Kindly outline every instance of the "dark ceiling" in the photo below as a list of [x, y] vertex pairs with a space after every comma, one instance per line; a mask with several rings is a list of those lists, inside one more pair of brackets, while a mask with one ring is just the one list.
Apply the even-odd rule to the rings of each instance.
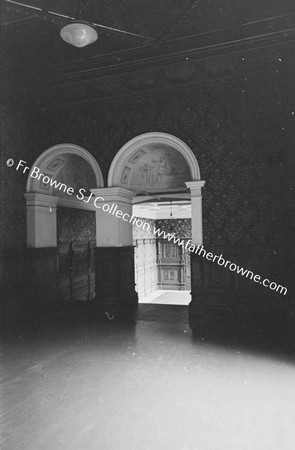
[[[180, 76], [181, 81], [193, 82], [195, 76], [205, 81], [210, 71], [225, 75], [237, 69], [246, 73], [258, 68], [262, 70], [294, 51], [295, 33], [295, 0], [104, 0], [2, 0], [2, 60], [31, 83], [47, 83], [56, 87], [101, 80], [100, 85], [105, 92], [132, 74], [132, 84], [148, 87], [160, 78], [164, 84], [170, 78], [174, 79]], [[95, 24], [99, 37], [95, 43], [86, 48], [76, 48], [62, 41], [58, 33], [62, 25], [70, 21], [64, 16], [87, 21]], [[241, 70], [241, 63], [246, 60], [249, 64]]]

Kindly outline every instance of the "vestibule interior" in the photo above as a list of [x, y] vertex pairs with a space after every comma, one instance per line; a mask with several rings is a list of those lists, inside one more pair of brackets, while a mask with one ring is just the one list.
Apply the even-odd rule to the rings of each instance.
[[[133, 215], [141, 218], [144, 223], [150, 225], [142, 227], [133, 226], [133, 242], [135, 254], [135, 280], [139, 303], [169, 304], [180, 305], [188, 305], [191, 300], [191, 278], [190, 255], [185, 246], [186, 242], [191, 238], [191, 206], [188, 194], [177, 194], [173, 196], [160, 196], [156, 199], [146, 200], [138, 200], [133, 207]], [[174, 236], [170, 241], [167, 237], [167, 233]]]
[[[293, 405], [295, 401], [295, 150], [295, 0], [129, 1], [3, 0], [1, 7], [1, 169], [0, 312], [4, 333], [0, 343], [3, 362], [1, 396], [3, 425], [0, 440], [5, 449], [122, 450], [294, 449]], [[161, 287], [169, 296], [185, 294], [180, 249], [160, 241], [158, 256], [166, 266], [159, 268], [154, 243], [144, 241], [149, 250], [133, 245], [131, 214], [162, 225], [167, 233], [171, 197], [174, 221], [190, 219], [176, 216], [180, 194], [190, 196], [192, 241], [207, 251], [288, 289], [286, 296], [206, 258], [191, 251], [191, 298], [189, 306], [137, 304], [137, 296], [152, 295]], [[85, 48], [76, 48], [59, 37], [61, 29], [75, 21], [87, 21], [98, 40]], [[71, 206], [75, 195], [66, 197], [58, 188], [51, 188], [47, 178], [87, 191]], [[142, 209], [149, 203], [160, 212], [167, 207], [167, 217], [145, 217]], [[89, 246], [95, 235], [93, 270], [89, 273]], [[37, 182], [26, 168], [36, 166], [45, 177]], [[134, 253], [141, 262], [134, 271]], [[94, 207], [93, 197], [103, 199]], [[25, 165], [16, 170], [20, 159]], [[94, 195], [87, 204], [89, 191]]]

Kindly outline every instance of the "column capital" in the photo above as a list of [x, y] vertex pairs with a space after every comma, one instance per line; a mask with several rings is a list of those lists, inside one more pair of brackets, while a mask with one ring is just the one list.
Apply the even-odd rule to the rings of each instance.
[[136, 194], [132, 191], [121, 187], [111, 187], [107, 188], [98, 188], [90, 189], [93, 194], [97, 197], [101, 197], [102, 198], [107, 202], [112, 201], [117, 202], [132, 203], [132, 199], [135, 195]]
[[185, 182], [186, 185], [189, 190], [190, 188], [191, 196], [192, 197], [201, 197], [202, 195], [202, 188], [205, 184], [205, 182], [204, 180], [201, 180], [197, 181], [193, 181]]
[[57, 206], [58, 201], [58, 197], [56, 196], [49, 195], [37, 193], [25, 193], [26, 202], [27, 206], [46, 207], [56, 208]]

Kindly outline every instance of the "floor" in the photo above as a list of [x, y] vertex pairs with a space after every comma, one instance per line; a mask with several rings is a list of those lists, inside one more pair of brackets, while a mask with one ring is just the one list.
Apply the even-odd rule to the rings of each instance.
[[139, 298], [139, 303], [165, 304], [176, 305], [188, 305], [191, 300], [191, 296], [190, 291], [168, 290], [155, 290], [154, 292], [145, 297]]
[[21, 334], [15, 338], [5, 339], [2, 346], [3, 373], [2, 402], [2, 449], [9, 450], [188, 450], [294, 450], [295, 434], [294, 423], [295, 401], [295, 367], [293, 358], [284, 354], [219, 343], [195, 336], [187, 322], [187, 306], [140, 304], [137, 320], [129, 324], [107, 319], [98, 321], [82, 316], [55, 326], [45, 326], [38, 331]]

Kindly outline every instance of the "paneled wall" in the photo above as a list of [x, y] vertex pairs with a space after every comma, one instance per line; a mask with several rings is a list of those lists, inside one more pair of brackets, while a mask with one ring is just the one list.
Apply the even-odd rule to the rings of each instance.
[[185, 248], [185, 244], [188, 240], [183, 238], [184, 243], [184, 247], [177, 245], [179, 244], [172, 243], [164, 239], [157, 239], [157, 255], [158, 277], [158, 288], [165, 290], [190, 290], [191, 286], [190, 257], [189, 253]]
[[136, 291], [138, 292], [139, 298], [146, 296], [153, 292], [157, 288], [158, 284], [157, 262], [156, 253], [156, 239], [138, 239], [134, 242], [135, 248], [135, 275]]
[[133, 226], [133, 240], [135, 259], [135, 276], [136, 290], [140, 298], [148, 295], [157, 289], [158, 278], [157, 267], [157, 263], [156, 240], [153, 231], [155, 225], [155, 221], [150, 219], [140, 218], [145, 222], [147, 222], [150, 226], [149, 230], [145, 230], [139, 227]]
[[191, 286], [190, 277], [190, 260], [188, 252], [183, 249], [179, 246], [163, 239], [156, 238], [152, 230], [156, 227], [168, 232], [171, 226], [178, 237], [184, 238], [185, 242], [191, 235], [191, 219], [157, 220], [141, 219], [150, 224], [150, 230], [147, 231], [140, 228], [134, 227], [133, 231], [135, 254], [135, 275], [136, 289], [140, 298], [148, 295], [156, 289], [186, 290], [190, 290]]
[[94, 299], [95, 295], [95, 242], [91, 241], [77, 242], [59, 242], [57, 253], [58, 259], [57, 269], [59, 288], [61, 293], [62, 299], [67, 302], [76, 301], [89, 301]]
[[92, 300], [95, 296], [95, 249], [95, 235], [96, 231], [95, 218], [95, 212], [61, 207], [57, 207], [57, 220], [58, 262], [57, 266], [59, 287], [63, 300], [68, 302], [75, 301], [87, 301]]
[[185, 290], [191, 290], [191, 277], [190, 256], [189, 251], [185, 248], [185, 244], [191, 236], [191, 219], [163, 219], [161, 220], [156, 220], [156, 227], [166, 232], [166, 233], [172, 230], [176, 237], [184, 241], [184, 247], [164, 239], [157, 239], [157, 253], [158, 275], [158, 289]]

